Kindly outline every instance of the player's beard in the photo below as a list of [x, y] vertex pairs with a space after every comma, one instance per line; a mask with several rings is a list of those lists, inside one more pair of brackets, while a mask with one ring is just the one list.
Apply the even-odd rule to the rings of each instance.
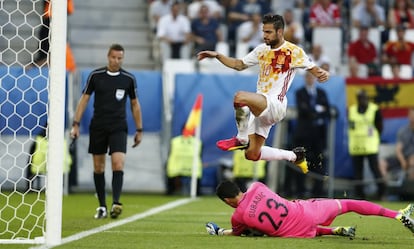
[[270, 48], [275, 48], [278, 43], [279, 45], [280, 40], [278, 38], [274, 38], [276, 39], [266, 41], [266, 44], [270, 46], [272, 47]]

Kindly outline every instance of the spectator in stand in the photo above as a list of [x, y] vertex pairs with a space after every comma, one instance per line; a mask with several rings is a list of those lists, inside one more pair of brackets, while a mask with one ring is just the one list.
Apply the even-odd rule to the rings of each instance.
[[341, 14], [337, 4], [334, 3], [330, 0], [315, 0], [308, 11], [305, 12], [303, 16], [303, 24], [305, 27], [305, 39], [308, 47], [312, 45], [313, 35], [313, 29], [317, 27], [341, 27]]
[[388, 15], [388, 23], [390, 28], [395, 28], [399, 26], [403, 26], [408, 29], [414, 29], [414, 12], [412, 4], [413, 3], [409, 0], [395, 0], [394, 3], [393, 7], [389, 10]]
[[191, 22], [191, 26], [192, 34], [192, 38], [195, 44], [195, 53], [205, 50], [215, 50], [216, 45], [218, 41], [222, 41], [222, 36], [221, 32], [219, 28], [219, 22], [214, 18], [209, 15], [209, 9], [207, 5], [201, 5], [199, 12], [199, 17]]
[[352, 22], [352, 26], [358, 28], [363, 26], [364, 27], [376, 28], [385, 26], [385, 12], [384, 8], [380, 5], [376, 3], [376, 0], [366, 0], [358, 3], [352, 8], [351, 14]]
[[294, 18], [294, 14], [292, 10], [293, 9], [286, 9], [283, 14], [285, 21], [285, 39], [288, 41], [298, 45], [302, 43], [303, 42], [304, 32], [303, 28], [300, 22], [297, 22]]
[[228, 30], [227, 38], [229, 45], [230, 51], [230, 55], [234, 55], [235, 53], [237, 37], [237, 30], [242, 23], [250, 20], [250, 18], [249, 13], [244, 12], [242, 0], [229, 0], [229, 4], [226, 13], [227, 11], [227, 26]]
[[213, 0], [194, 0], [188, 5], [187, 10], [187, 17], [191, 20], [193, 20], [199, 17], [199, 13], [200, 9], [203, 5], [207, 6], [209, 10], [209, 17], [215, 18], [216, 20], [220, 20], [223, 16], [223, 7], [219, 5], [217, 1]]
[[184, 50], [191, 40], [191, 25], [189, 19], [185, 16], [180, 13], [180, 5], [178, 2], [174, 2], [171, 7], [171, 13], [161, 17], [158, 23], [157, 28], [157, 36], [161, 42], [161, 48], [164, 58], [171, 58], [175, 59], [184, 58], [190, 58], [190, 51]]
[[255, 47], [264, 42], [263, 40], [262, 21], [261, 14], [259, 13], [255, 13], [251, 15], [251, 20], [249, 21], [243, 22], [238, 29], [237, 36], [238, 34], [238, 40], [244, 42], [248, 44], [249, 51], [252, 51]]
[[330, 67], [330, 59], [326, 56], [323, 53], [321, 45], [317, 44], [314, 44], [312, 47], [310, 55], [309, 53], [309, 58], [311, 58], [317, 66], [322, 67], [322, 66], [326, 67], [324, 69], [328, 71], [332, 74], [335, 73], [335, 69]]
[[295, 8], [296, 7], [300, 8], [303, 4], [304, 6], [304, 0], [292, 0], [288, 1], [284, 0], [272, 0], [271, 3], [271, 8], [273, 13], [284, 13], [285, 11], [290, 9], [291, 10]]
[[408, 123], [405, 127], [400, 128], [397, 134], [397, 140], [395, 148], [395, 156], [392, 156], [385, 159], [380, 160], [380, 169], [383, 175], [386, 176], [390, 174], [390, 172], [397, 170], [403, 170], [406, 174], [410, 180], [414, 180], [414, 107], [411, 107], [408, 112]]
[[383, 49], [382, 58], [382, 62], [388, 64], [411, 65], [411, 60], [414, 50], [414, 43], [409, 41], [405, 40], [405, 27], [401, 25], [396, 28], [397, 37], [397, 41], [389, 41], [384, 45]]
[[169, 14], [171, 10], [172, 0], [156, 0], [152, 2], [151, 1], [149, 8], [149, 20], [150, 26], [154, 33], [156, 33], [157, 26], [159, 19], [165, 15]]
[[400, 65], [396, 63], [392, 64], [391, 65], [391, 69], [392, 75], [394, 79], [400, 79], [401, 77], [401, 65]]
[[338, 5], [334, 3], [330, 0], [317, 0], [312, 6], [310, 10], [310, 24], [312, 28], [319, 27], [340, 27], [341, 23], [341, 14], [339, 10]]
[[369, 28], [362, 25], [359, 29], [359, 35], [358, 39], [350, 43], [348, 49], [348, 57], [350, 73], [350, 77], [356, 77], [360, 74], [358, 72], [360, 64], [365, 64], [368, 69], [368, 76], [375, 76], [379, 75], [379, 60], [377, 55], [377, 51], [375, 45], [369, 40], [368, 36], [369, 32]]
[[248, 0], [244, 1], [240, 0], [230, 0], [230, 3], [228, 7], [227, 12], [228, 35], [227, 37], [230, 49], [230, 55], [234, 57], [235, 51], [235, 47], [237, 36], [237, 29], [242, 23], [251, 19], [251, 15], [255, 13], [261, 13], [262, 15], [266, 14], [270, 11], [270, 7], [268, 3], [269, 2], [257, 0]]

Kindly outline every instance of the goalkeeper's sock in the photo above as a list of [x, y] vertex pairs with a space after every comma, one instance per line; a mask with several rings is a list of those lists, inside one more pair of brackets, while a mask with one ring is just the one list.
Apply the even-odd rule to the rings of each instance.
[[113, 203], [119, 203], [119, 200], [121, 195], [123, 183], [123, 171], [113, 171], [112, 184], [113, 199]]
[[329, 227], [318, 227], [320, 226], [317, 227], [316, 236], [330, 235], [333, 235], [333, 228]]
[[101, 207], [106, 207], [105, 190], [105, 181], [104, 172], [102, 173], [94, 173], [94, 180], [96, 193], [98, 197], [99, 203]]
[[385, 217], [392, 218], [396, 218], [399, 212], [389, 209], [383, 207], [375, 203], [363, 200], [359, 200], [341, 199], [343, 200], [339, 200], [341, 204], [342, 208], [342, 213], [353, 212], [363, 215], [372, 215]]

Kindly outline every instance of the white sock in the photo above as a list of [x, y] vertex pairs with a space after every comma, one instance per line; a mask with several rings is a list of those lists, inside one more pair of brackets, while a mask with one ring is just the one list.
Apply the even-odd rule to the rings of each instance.
[[262, 146], [261, 151], [261, 155], [260, 159], [263, 160], [269, 161], [278, 160], [282, 160], [295, 161], [296, 159], [296, 154], [292, 151], [275, 148], [267, 146]]
[[250, 115], [250, 109], [246, 106], [241, 107], [235, 108], [235, 113], [236, 123], [238, 131], [237, 137], [239, 141], [243, 144], [247, 144], [248, 142], [248, 127]]

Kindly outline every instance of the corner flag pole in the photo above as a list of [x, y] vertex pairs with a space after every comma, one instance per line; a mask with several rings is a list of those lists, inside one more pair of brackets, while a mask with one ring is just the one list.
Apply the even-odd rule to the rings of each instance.
[[188, 118], [183, 131], [183, 135], [187, 136], [190, 135], [195, 136], [195, 142], [194, 142], [192, 170], [191, 179], [191, 191], [190, 193], [192, 198], [196, 198], [197, 188], [197, 182], [199, 166], [200, 145], [201, 137], [201, 129], [202, 109], [203, 95], [199, 93]]
[[201, 124], [196, 127], [195, 141], [194, 146], [193, 162], [192, 167], [191, 186], [191, 198], [195, 198], [197, 195], [197, 187], [198, 169], [198, 165], [199, 159], [198, 159], [200, 151], [199, 150], [200, 146], [199, 144], [201, 140]]

